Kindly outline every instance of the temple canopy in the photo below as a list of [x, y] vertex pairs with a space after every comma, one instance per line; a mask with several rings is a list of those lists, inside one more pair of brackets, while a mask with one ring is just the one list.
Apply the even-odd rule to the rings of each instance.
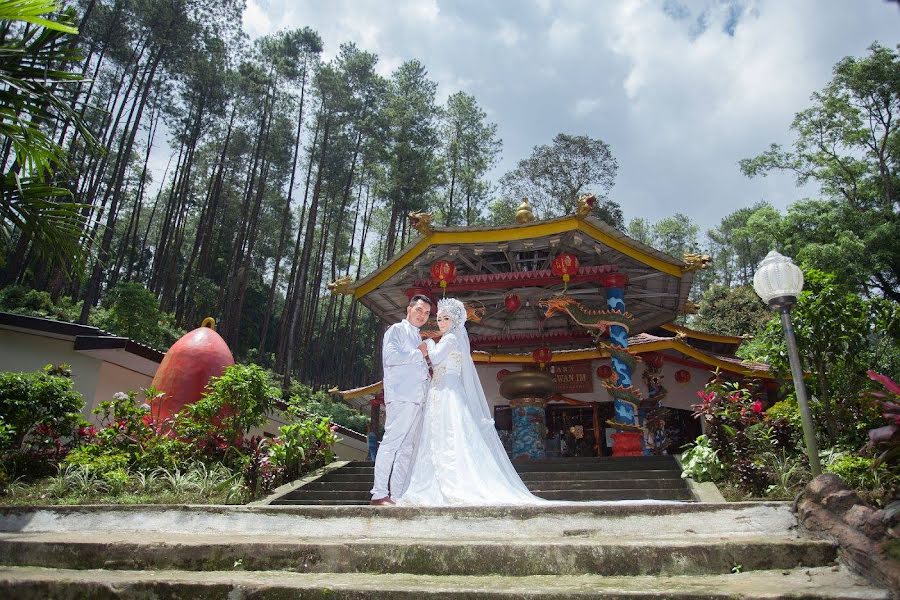
[[[627, 276], [626, 303], [634, 319], [630, 334], [647, 331], [672, 321], [692, 307], [687, 298], [699, 261], [676, 259], [630, 238], [604, 223], [590, 217], [567, 216], [551, 220], [499, 227], [435, 228], [421, 227], [423, 235], [366, 278], [354, 283], [344, 281], [342, 291], [350, 292], [384, 322], [394, 322], [403, 315], [410, 295], [418, 292], [440, 297], [444, 292], [430, 272], [435, 260], [453, 261], [456, 277], [447, 283], [445, 295], [456, 297], [477, 310], [479, 319], [468, 326], [474, 350], [525, 350], [546, 344], [558, 349], [591, 346], [591, 338], [586, 330], [561, 313], [545, 317], [546, 309], [538, 303], [563, 291], [564, 283], [551, 269], [553, 258], [562, 252], [577, 257], [580, 266], [570, 277], [566, 294], [589, 307], [605, 308], [605, 300], [597, 293], [605, 275], [616, 273]], [[520, 308], [512, 312], [504, 301], [510, 295], [515, 295]]]

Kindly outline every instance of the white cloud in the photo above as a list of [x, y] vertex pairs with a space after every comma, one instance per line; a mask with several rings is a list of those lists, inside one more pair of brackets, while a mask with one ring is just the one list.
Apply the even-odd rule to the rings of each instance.
[[601, 98], [581, 98], [576, 101], [573, 110], [574, 114], [580, 118], [597, 111], [603, 106], [603, 102]]
[[809, 106], [809, 95], [829, 82], [832, 66], [845, 55], [863, 56], [874, 39], [890, 47], [896, 44], [897, 7], [879, 0], [853, 3], [810, 0], [687, 0], [608, 2], [589, 0], [405, 0], [390, 6], [379, 0], [249, 0], [243, 23], [251, 38], [282, 28], [310, 26], [323, 36], [326, 61], [335, 55], [341, 43], [350, 41], [379, 56], [378, 72], [387, 77], [405, 60], [420, 59], [439, 86], [439, 100], [460, 89], [470, 93], [497, 124], [504, 143], [503, 157], [494, 174], [497, 178], [529, 154], [535, 145], [548, 143], [559, 132], [589, 135], [609, 142], [620, 166], [612, 197], [622, 205], [627, 218], [641, 216], [654, 221], [681, 210], [707, 229], [736, 209], [766, 198], [781, 208], [815, 190], [797, 190], [788, 174], [750, 180], [738, 173], [737, 160], [762, 152], [770, 142], [791, 144], [789, 125], [795, 113]]
[[516, 46], [522, 40], [523, 36], [521, 32], [516, 26], [506, 19], [501, 19], [499, 22], [499, 26], [494, 36], [505, 46], [510, 48]]
[[251, 38], [255, 38], [273, 32], [272, 21], [267, 12], [254, 0], [248, 0], [243, 17], [243, 24], [244, 30]]

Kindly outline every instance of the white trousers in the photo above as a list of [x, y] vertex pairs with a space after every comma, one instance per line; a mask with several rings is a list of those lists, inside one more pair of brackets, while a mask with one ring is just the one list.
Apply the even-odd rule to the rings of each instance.
[[379, 499], [389, 495], [396, 498], [402, 495], [409, 483], [410, 469], [422, 425], [423, 403], [401, 402], [390, 402], [385, 405], [385, 429], [382, 441], [378, 448], [374, 469], [374, 484], [371, 491], [373, 499]]

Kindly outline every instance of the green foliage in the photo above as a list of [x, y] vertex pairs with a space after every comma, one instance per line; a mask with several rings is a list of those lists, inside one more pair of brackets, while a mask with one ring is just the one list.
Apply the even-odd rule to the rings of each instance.
[[745, 493], [757, 497], [787, 498], [801, 489], [810, 476], [802, 453], [798, 448], [800, 433], [784, 416], [788, 412], [782, 405], [771, 414], [764, 412], [764, 403], [757, 393], [743, 387], [738, 382], [726, 380], [718, 374], [698, 395], [701, 402], [694, 406], [695, 416], [705, 419], [707, 435], [701, 437], [686, 454], [689, 460], [682, 459], [685, 469], [690, 465], [690, 474], [696, 473], [704, 479], [735, 486]]
[[[887, 372], [893, 376], [900, 354], [900, 305], [881, 299], [867, 300], [838, 283], [834, 275], [807, 270], [805, 287], [791, 313], [794, 328], [804, 367], [810, 374], [807, 384], [811, 397], [811, 405], [820, 437], [826, 441], [825, 446], [836, 444], [842, 448], [856, 450], [866, 442], [868, 431], [880, 421], [877, 403], [859, 393], [876, 385], [865, 376], [865, 370], [874, 364], [888, 367]], [[739, 355], [743, 358], [769, 363], [785, 380], [790, 381], [790, 367], [780, 319], [772, 318], [761, 333], [740, 348]]]
[[101, 310], [93, 311], [91, 320], [93, 325], [121, 336], [158, 348], [167, 348], [185, 333], [174, 326], [172, 316], [160, 311], [159, 302], [156, 296], [142, 284], [134, 282], [124, 282], [118, 284], [107, 293]]
[[42, 370], [33, 373], [11, 372], [0, 372], [0, 416], [2, 420], [5, 443], [0, 450], [18, 452], [27, 450], [26, 446], [36, 449], [41, 444], [53, 439], [70, 438], [82, 421], [80, 412], [85, 404], [83, 398], [74, 388], [74, 383], [70, 377], [54, 374], [54, 367], [49, 365]]
[[270, 458], [272, 465], [283, 470], [282, 477], [288, 480], [295, 479], [304, 473], [334, 461], [334, 456], [332, 448], [336, 440], [332, 427], [327, 418], [310, 417], [281, 427], [277, 443], [271, 447]]
[[8, 244], [16, 229], [32, 241], [35, 252], [56, 265], [68, 269], [81, 263], [85, 254], [81, 241], [83, 220], [81, 206], [71, 201], [71, 194], [59, 175], [66, 169], [66, 152], [49, 133], [45, 124], [64, 121], [74, 124], [88, 147], [97, 148], [97, 142], [82, 122], [76, 110], [64, 100], [65, 90], [81, 80], [79, 74], [65, 70], [66, 66], [82, 59], [66, 38], [75, 32], [75, 10], [70, 8], [53, 19], [46, 16], [58, 9], [54, 0], [26, 0], [0, 4], [0, 19], [4, 24], [3, 50], [0, 55], [0, 139], [11, 147], [13, 158], [6, 166], [8, 170], [0, 175], [0, 245]]
[[594, 209], [602, 219], [618, 229], [624, 229], [624, 221], [620, 206], [606, 197], [614, 182], [618, 166], [609, 146], [601, 140], [583, 136], [559, 133], [555, 136], [551, 144], [536, 146], [529, 157], [519, 161], [515, 169], [504, 175], [500, 181], [500, 187], [510, 199], [528, 198], [534, 209], [536, 217], [545, 219], [575, 212], [578, 198], [587, 193], [594, 193], [600, 201]]
[[772, 314], [750, 286], [740, 286], [731, 288], [721, 285], [711, 285], [701, 297], [698, 314], [690, 321], [690, 326], [699, 330], [718, 334], [735, 336], [752, 335], [768, 322]]
[[824, 471], [837, 475], [849, 486], [857, 490], [866, 491], [872, 491], [882, 487], [890, 485], [892, 478], [887, 466], [883, 464], [875, 466], [875, 458], [859, 456], [848, 452], [842, 452], [834, 455], [829, 463], [824, 465]]
[[9, 312], [17, 314], [68, 321], [76, 321], [82, 307], [79, 303], [74, 303], [70, 297], [64, 296], [54, 302], [49, 293], [14, 284], [0, 290], [0, 311]]
[[724, 466], [718, 457], [718, 452], [711, 446], [709, 438], [701, 434], [690, 447], [682, 454], [681, 461], [684, 475], [699, 482], [714, 481], [720, 480], [724, 474]]
[[369, 421], [369, 417], [342, 402], [334, 401], [330, 395], [321, 390], [314, 390], [310, 387], [299, 383], [293, 383], [290, 390], [291, 394], [288, 404], [288, 412], [298, 417], [303, 418], [310, 416], [326, 417], [332, 422], [352, 430], [363, 433], [367, 431]]
[[869, 55], [863, 58], [847, 57], [835, 64], [833, 78], [825, 88], [812, 96], [812, 106], [798, 113], [791, 124], [796, 136], [792, 151], [774, 144], [759, 156], [740, 161], [742, 171], [749, 176], [763, 176], [774, 169], [796, 173], [798, 185], [813, 181], [819, 184], [825, 200], [801, 203], [796, 207], [797, 217], [789, 217], [785, 226], [788, 242], [792, 238], [800, 243], [786, 251], [799, 250], [804, 254], [801, 264], [837, 272], [843, 281], [857, 289], [875, 290], [896, 301], [900, 299], [900, 261], [900, 214], [897, 210], [896, 191], [900, 185], [900, 123], [889, 116], [900, 114], [900, 80], [897, 76], [900, 60], [896, 51], [875, 43], [869, 49]]
[[257, 365], [234, 364], [228, 367], [221, 376], [211, 378], [207, 391], [197, 403], [186, 406], [173, 425], [179, 434], [208, 451], [215, 452], [216, 448], [225, 449], [235, 440], [239, 439], [250, 429], [263, 425], [267, 420], [267, 414], [273, 410], [281, 395], [281, 390], [275, 383], [270, 372]]

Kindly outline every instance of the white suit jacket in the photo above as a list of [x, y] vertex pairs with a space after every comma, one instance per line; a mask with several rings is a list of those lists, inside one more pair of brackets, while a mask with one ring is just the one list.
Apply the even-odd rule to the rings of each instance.
[[396, 402], [409, 402], [418, 404], [423, 402], [429, 378], [428, 366], [424, 357], [418, 348], [422, 341], [419, 330], [405, 319], [389, 327], [384, 335], [382, 352], [384, 376], [383, 380], [385, 403]]

